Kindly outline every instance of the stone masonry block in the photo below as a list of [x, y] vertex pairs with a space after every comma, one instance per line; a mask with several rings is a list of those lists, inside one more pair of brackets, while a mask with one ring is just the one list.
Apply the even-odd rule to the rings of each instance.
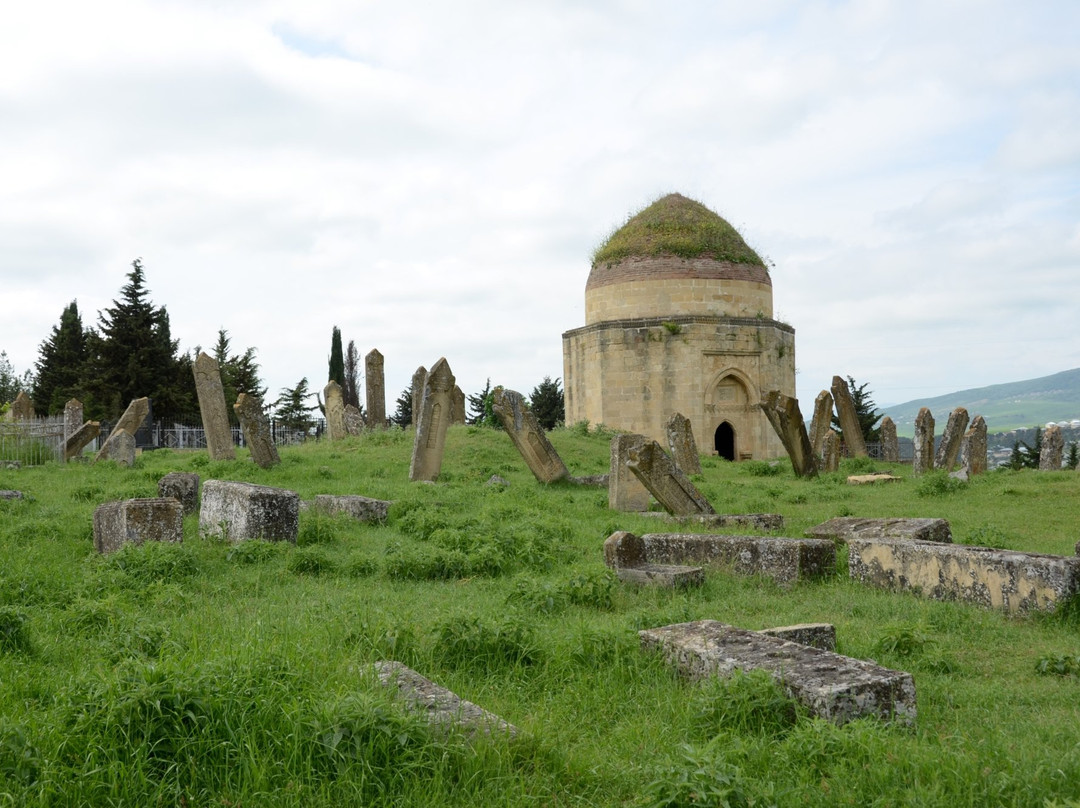
[[249, 539], [296, 542], [298, 531], [299, 495], [293, 491], [248, 483], [218, 480], [208, 480], [203, 486], [199, 523], [201, 533], [234, 542]]
[[198, 512], [200, 478], [198, 474], [183, 472], [172, 472], [163, 476], [158, 482], [159, 496], [163, 498], [170, 497], [175, 498], [181, 503], [184, 515]]
[[836, 517], [805, 531], [808, 538], [830, 539], [840, 543], [845, 543], [852, 539], [921, 541], [943, 543], [952, 543], [951, 529], [947, 520], [936, 518], [882, 518]]
[[759, 633], [788, 641], [810, 646], [827, 651], [836, 651], [836, 633], [834, 625], [827, 623], [809, 623], [780, 627], [762, 629]]
[[314, 504], [317, 509], [329, 514], [345, 513], [361, 522], [382, 522], [386, 520], [389, 508], [392, 503], [388, 501], [373, 499], [357, 495], [317, 495], [314, 500]]
[[117, 551], [126, 543], [141, 544], [148, 541], [167, 542], [182, 542], [182, 507], [178, 500], [171, 498], [139, 498], [106, 503], [96, 507], [93, 516], [94, 547], [101, 554]]

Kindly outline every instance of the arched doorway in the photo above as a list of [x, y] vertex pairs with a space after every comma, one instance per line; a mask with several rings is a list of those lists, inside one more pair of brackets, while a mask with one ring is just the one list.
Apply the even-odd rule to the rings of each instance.
[[735, 433], [733, 426], [728, 422], [724, 420], [717, 428], [714, 435], [714, 446], [716, 451], [719, 456], [727, 460], [732, 461], [736, 460]]

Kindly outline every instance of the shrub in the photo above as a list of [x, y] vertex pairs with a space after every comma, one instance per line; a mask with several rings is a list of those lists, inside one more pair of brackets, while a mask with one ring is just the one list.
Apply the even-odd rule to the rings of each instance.
[[922, 626], [904, 623], [888, 626], [873, 646], [873, 653], [878, 654], [886, 654], [898, 657], [911, 657], [919, 655], [927, 648], [935, 643], [934, 639], [926, 633]]
[[1040, 657], [1037, 662], [1035, 668], [1036, 673], [1043, 675], [1072, 676], [1080, 675], [1080, 656], [1061, 654], [1052, 654]]
[[719, 731], [780, 737], [797, 723], [800, 713], [797, 703], [786, 694], [778, 682], [767, 672], [758, 670], [747, 673], [737, 671], [729, 678], [710, 678], [702, 687], [698, 696], [697, 726], [711, 736]]
[[439, 663], [453, 667], [492, 669], [505, 666], [533, 664], [538, 658], [538, 650], [534, 640], [533, 627], [516, 618], [495, 624], [488, 624], [475, 617], [455, 617], [442, 623], [437, 629], [435, 656]]
[[762, 461], [751, 461], [740, 462], [739, 467], [740, 472], [744, 473], [751, 476], [760, 477], [775, 476], [781, 474], [781, 467], [779, 463], [773, 463]]
[[743, 789], [740, 770], [725, 761], [717, 751], [711, 748], [699, 749], [684, 745], [679, 749], [676, 760], [663, 771], [660, 776], [646, 787], [644, 804], [650, 808], [743, 808], [752, 804]]
[[921, 476], [915, 487], [916, 494], [923, 497], [944, 496], [960, 490], [965, 486], [964, 481], [951, 477], [944, 470], [935, 470]]
[[330, 574], [336, 570], [336, 565], [321, 551], [314, 549], [299, 549], [289, 557], [286, 567], [289, 571], [295, 574], [299, 574], [316, 576]]

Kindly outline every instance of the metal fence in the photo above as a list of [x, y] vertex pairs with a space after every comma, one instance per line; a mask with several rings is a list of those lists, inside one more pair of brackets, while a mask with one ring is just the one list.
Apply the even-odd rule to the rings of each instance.
[[52, 460], [62, 462], [64, 458], [64, 420], [62, 416], [0, 422], [0, 463], [7, 464], [16, 463], [23, 466], [32, 466], [41, 465]]
[[[205, 428], [200, 424], [158, 421], [147, 421], [136, 432], [136, 447], [148, 450], [166, 448], [183, 450], [207, 448]], [[276, 419], [270, 419], [271, 436], [276, 445], [296, 445], [311, 440], [318, 440], [325, 432], [325, 421], [321, 419], [314, 421], [311, 427], [305, 430], [285, 426]], [[102, 422], [100, 436], [93, 445], [96, 450], [115, 428], [115, 423]], [[246, 443], [243, 431], [237, 424], [230, 429], [234, 446], [244, 447]]]

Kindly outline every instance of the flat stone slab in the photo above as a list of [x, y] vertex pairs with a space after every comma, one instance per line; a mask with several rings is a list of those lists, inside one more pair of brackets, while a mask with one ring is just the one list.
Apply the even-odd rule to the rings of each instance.
[[568, 479], [573, 484], [585, 487], [602, 488], [607, 489], [609, 486], [610, 474], [598, 474], [596, 475], [572, 476]]
[[844, 544], [851, 539], [914, 541], [952, 543], [951, 529], [947, 520], [935, 518], [880, 518], [836, 517], [807, 530], [805, 535], [810, 538], [829, 539]]
[[354, 495], [317, 495], [314, 500], [315, 508], [329, 514], [344, 513], [362, 522], [385, 522], [391, 502]]
[[915, 683], [911, 675], [802, 644], [734, 627], [713, 620], [704, 620], [639, 631], [643, 650], [661, 652], [668, 663], [693, 681], [712, 676], [728, 677], [735, 671], [766, 670], [777, 680], [787, 693], [817, 716], [839, 724], [866, 716], [913, 726], [917, 715]]
[[289, 490], [236, 481], [208, 480], [203, 485], [199, 522], [200, 531], [203, 535], [216, 536], [230, 542], [252, 539], [297, 542], [299, 515], [299, 494]]
[[903, 478], [888, 474], [881, 474], [853, 475], [847, 477], [847, 484], [852, 485], [861, 485], [881, 483], [900, 482]]
[[704, 583], [704, 571], [702, 567], [644, 563], [634, 567], [618, 567], [615, 571], [618, 579], [626, 583], [673, 588], [682, 587], [699, 586]]
[[781, 514], [700, 514], [675, 516], [665, 512], [655, 511], [649, 511], [638, 514], [649, 518], [660, 519], [678, 524], [700, 524], [711, 527], [724, 527], [739, 526], [753, 528], [764, 532], [783, 529], [785, 520]]
[[827, 623], [809, 623], [764, 629], [758, 632], [767, 636], [776, 637], [789, 642], [793, 642], [831, 652], [836, 650], [836, 633], [834, 625]]
[[848, 539], [850, 578], [875, 587], [897, 591], [912, 591], [935, 600], [959, 600], [1009, 612], [1032, 611], [1054, 611], [1058, 603], [1080, 592], [1080, 558], [1027, 553], [963, 545], [913, 541], [878, 541], [866, 539]]
[[427, 679], [402, 663], [395, 661], [374, 662], [373, 669], [380, 683], [396, 690], [396, 694], [410, 710], [424, 715], [430, 724], [445, 730], [460, 729], [469, 734], [504, 735], [512, 738], [518, 735], [518, 729], [498, 716], [458, 696], [451, 691]]
[[24, 494], [20, 491], [14, 490], [0, 490], [0, 499], [9, 500], [22, 499]]
[[121, 549], [125, 543], [141, 544], [149, 541], [178, 543], [182, 541], [182, 525], [183, 513], [181, 504], [176, 498], [138, 498], [105, 503], [97, 507], [93, 514], [93, 533], [95, 549], [102, 554], [110, 553]]

